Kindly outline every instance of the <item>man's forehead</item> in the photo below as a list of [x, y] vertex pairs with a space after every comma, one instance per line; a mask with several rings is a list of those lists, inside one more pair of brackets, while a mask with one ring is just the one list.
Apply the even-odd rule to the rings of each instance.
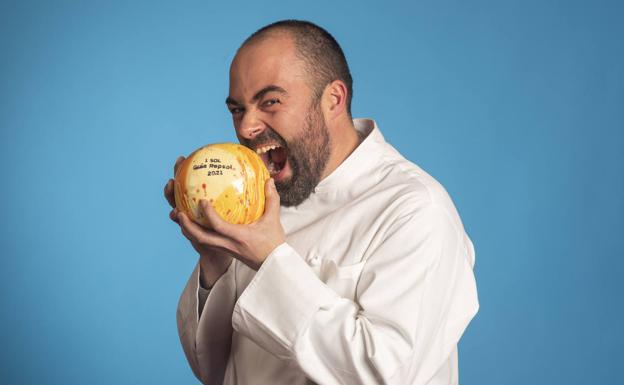
[[291, 35], [286, 33], [269, 33], [258, 37], [256, 37], [249, 41], [248, 41], [241, 46], [238, 51], [235, 58], [243, 57], [248, 55], [255, 56], [260, 54], [279, 55], [281, 52], [284, 56], [294, 52], [296, 47], [295, 42]]
[[235, 98], [247, 97], [268, 85], [278, 85], [283, 88], [290, 88], [294, 84], [305, 81], [303, 63], [295, 54], [294, 45], [290, 39], [268, 38], [262, 41], [241, 48], [234, 59], [230, 68], [230, 96]]

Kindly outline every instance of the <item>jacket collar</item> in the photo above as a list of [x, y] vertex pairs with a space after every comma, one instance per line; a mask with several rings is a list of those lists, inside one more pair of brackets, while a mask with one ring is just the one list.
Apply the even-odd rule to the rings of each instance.
[[353, 119], [356, 130], [365, 138], [348, 157], [329, 175], [319, 182], [314, 193], [318, 193], [322, 194], [337, 189], [348, 189], [362, 177], [370, 174], [372, 165], [379, 161], [379, 147], [385, 145], [385, 140], [377, 126], [375, 121], [371, 119]]

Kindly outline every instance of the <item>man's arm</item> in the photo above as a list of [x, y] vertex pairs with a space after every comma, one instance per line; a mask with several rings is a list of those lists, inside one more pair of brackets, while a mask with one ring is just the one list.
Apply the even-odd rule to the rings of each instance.
[[277, 357], [296, 361], [305, 374], [317, 383], [330, 384], [356, 383], [425, 384], [447, 363], [461, 335], [478, 308], [471, 256], [461, 224], [454, 221], [446, 209], [434, 203], [413, 205], [414, 209], [391, 221], [383, 241], [366, 253], [359, 278], [350, 283], [357, 289], [355, 300], [341, 297], [320, 279], [292, 247], [283, 241], [275, 243], [284, 233], [279, 223], [278, 196], [272, 184], [267, 183], [267, 205], [263, 217], [249, 225], [234, 225], [221, 220], [210, 205], [201, 205], [212, 229], [208, 231], [189, 228], [200, 244], [229, 250], [237, 259], [257, 272], [236, 301], [232, 318], [234, 329]]
[[194, 374], [203, 384], [222, 384], [226, 371], [230, 352], [232, 331], [231, 318], [233, 309], [236, 299], [235, 274], [235, 263], [231, 264], [227, 271], [215, 282], [206, 299], [205, 303], [201, 303], [199, 294], [201, 264], [198, 262], [179, 299], [177, 314], [177, 324], [179, 336], [184, 352]]
[[448, 359], [465, 328], [478, 309], [478, 305], [470, 252], [465, 245], [463, 229], [458, 228], [443, 208], [432, 206], [396, 220], [380, 245], [370, 252], [361, 270], [352, 278], [348, 267], [343, 279], [353, 279], [352, 284], [357, 288], [355, 301], [341, 297], [317, 277], [294, 249], [284, 243], [270, 254], [236, 303], [232, 320], [235, 329], [268, 351], [282, 358], [296, 361], [309, 378], [318, 383], [327, 384], [359, 383], [364, 384], [384, 384], [427, 383]]
[[[164, 195], [172, 208], [169, 217], [180, 226], [180, 230], [199, 254], [199, 260], [180, 297], [176, 316], [179, 335], [186, 357], [196, 377], [205, 384], [222, 384], [226, 369], [230, 351], [232, 330], [231, 317], [236, 295], [234, 276], [235, 265], [229, 252], [198, 242], [188, 227], [197, 226], [185, 216], [181, 215], [175, 207], [173, 180], [170, 179], [165, 186]], [[200, 287], [211, 288], [207, 296], [200, 296]], [[179, 156], [174, 166], [174, 175], [184, 158]]]

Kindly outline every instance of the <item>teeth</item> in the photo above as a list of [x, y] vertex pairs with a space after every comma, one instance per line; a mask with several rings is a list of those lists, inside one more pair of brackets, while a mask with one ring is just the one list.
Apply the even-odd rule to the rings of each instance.
[[281, 147], [280, 145], [270, 145], [268, 146], [264, 146], [256, 149], [257, 154], [260, 155], [265, 153], [271, 150]]
[[272, 162], [269, 162], [267, 168], [271, 177], [272, 177], [278, 174], [281, 169], [278, 169], [276, 165]]

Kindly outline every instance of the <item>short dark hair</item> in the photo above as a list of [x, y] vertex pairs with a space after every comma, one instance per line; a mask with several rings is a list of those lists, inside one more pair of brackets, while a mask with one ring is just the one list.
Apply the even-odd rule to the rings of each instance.
[[304, 63], [305, 69], [311, 80], [315, 103], [318, 103], [326, 86], [334, 80], [341, 80], [346, 84], [348, 94], [346, 102], [347, 112], [351, 117], [351, 103], [353, 92], [353, 80], [343, 51], [333, 36], [323, 28], [311, 22], [303, 20], [289, 20], [276, 21], [261, 28], [248, 37], [242, 44], [241, 48], [248, 44], [264, 38], [269, 32], [286, 32], [293, 38], [296, 49], [296, 54]]

